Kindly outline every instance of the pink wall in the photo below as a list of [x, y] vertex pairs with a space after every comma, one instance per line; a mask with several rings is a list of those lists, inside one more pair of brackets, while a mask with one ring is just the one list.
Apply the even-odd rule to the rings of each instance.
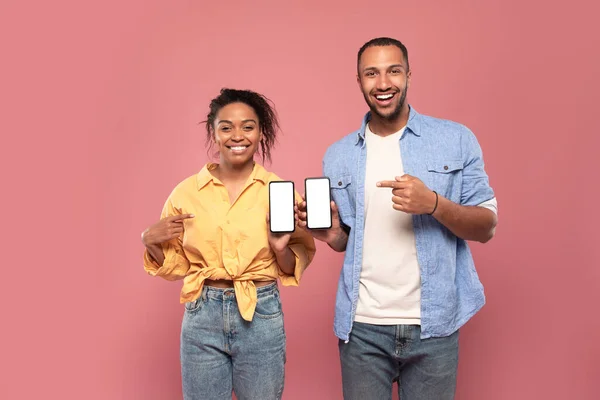
[[[182, 309], [178, 303], [179, 285], [147, 277], [141, 268], [140, 230], [156, 219], [167, 195], [176, 182], [198, 170], [207, 159], [200, 126], [210, 98], [223, 86], [251, 88], [267, 94], [277, 104], [284, 130], [271, 170], [296, 181], [320, 173], [321, 157], [327, 145], [357, 127], [366, 106], [355, 83], [355, 54], [362, 43], [374, 36], [391, 35], [407, 43], [413, 75], [409, 99], [420, 112], [460, 121], [473, 129], [483, 147], [489, 175], [500, 202], [500, 224], [494, 241], [472, 247], [487, 292], [488, 306], [462, 330], [458, 400], [551, 399], [600, 399], [600, 318], [600, 253], [598, 249], [598, 179], [594, 170], [598, 154], [599, 59], [598, 6], [592, 1], [573, 0], [569, 2], [481, 1], [378, 2], [354, 1], [254, 2], [110, 0], [91, 2], [63, 1], [3, 1], [0, 7], [0, 117], [3, 229], [2, 321], [0, 399], [180, 399], [178, 339]], [[334, 294], [342, 257], [321, 246], [301, 288], [283, 290], [288, 338], [287, 399], [336, 399], [341, 397], [337, 344], [332, 329]]]

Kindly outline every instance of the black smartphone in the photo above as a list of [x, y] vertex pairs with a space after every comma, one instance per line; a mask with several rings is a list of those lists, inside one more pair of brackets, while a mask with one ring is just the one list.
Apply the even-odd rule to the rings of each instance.
[[330, 182], [328, 177], [319, 177], [315, 178], [305, 178], [305, 193], [307, 220], [307, 227], [310, 229], [330, 229], [332, 225]]
[[274, 233], [289, 233], [295, 231], [295, 214], [294, 210], [295, 202], [295, 196], [294, 183], [291, 181], [273, 181], [269, 183], [269, 213], [270, 231]]

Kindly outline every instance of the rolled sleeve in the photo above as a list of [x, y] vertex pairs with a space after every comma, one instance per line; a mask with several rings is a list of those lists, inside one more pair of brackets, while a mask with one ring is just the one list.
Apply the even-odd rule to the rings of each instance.
[[[163, 264], [159, 265], [152, 257], [147, 250], [144, 253], [144, 269], [150, 276], [157, 276], [170, 281], [178, 280], [184, 278], [189, 270], [190, 264], [185, 254], [182, 244], [183, 234], [178, 238], [176, 238], [162, 244], [161, 246], [165, 258]], [[165, 203], [161, 215], [161, 219], [170, 216], [182, 214], [173, 205], [169, 198]]]
[[461, 205], [476, 206], [495, 197], [494, 192], [490, 186], [489, 179], [484, 167], [484, 162], [481, 148], [475, 136], [471, 131], [467, 129], [467, 133], [463, 136], [462, 145], [462, 149], [464, 157], [463, 174], [463, 181], [461, 197]]
[[189, 269], [189, 263], [183, 252], [183, 250], [180, 245], [173, 245], [170, 242], [162, 245], [163, 252], [165, 259], [162, 266], [157, 263], [151, 256], [147, 250], [144, 253], [144, 269], [149, 275], [163, 278], [170, 281], [182, 279], [185, 277]]
[[315, 242], [312, 236], [307, 232], [298, 227], [294, 233], [293, 233], [288, 246], [295, 256], [296, 260], [293, 276], [285, 273], [280, 269], [279, 272], [280, 281], [285, 286], [298, 286], [304, 272], [312, 261], [316, 252]]

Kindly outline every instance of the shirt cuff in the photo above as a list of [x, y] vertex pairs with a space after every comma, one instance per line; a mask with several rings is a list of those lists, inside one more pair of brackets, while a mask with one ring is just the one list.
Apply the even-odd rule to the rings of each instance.
[[307, 251], [304, 245], [300, 244], [293, 244], [289, 246], [290, 250], [294, 253], [296, 261], [293, 275], [289, 275], [285, 273], [279, 268], [279, 274], [280, 280], [283, 286], [298, 286], [300, 282], [302, 276], [305, 270], [308, 266], [310, 262]]
[[497, 215], [498, 214], [498, 210], [497, 201], [496, 197], [493, 198], [480, 204], [476, 205], [480, 207], [486, 208], [492, 211]]

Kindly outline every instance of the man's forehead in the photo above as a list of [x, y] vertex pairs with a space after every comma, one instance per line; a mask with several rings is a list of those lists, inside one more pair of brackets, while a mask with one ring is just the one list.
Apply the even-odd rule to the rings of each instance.
[[385, 67], [399, 64], [403, 66], [405, 65], [404, 54], [403, 56], [402, 50], [395, 46], [374, 46], [366, 49], [363, 53], [360, 60], [360, 64], [362, 68], [366, 68], [370, 66]]

